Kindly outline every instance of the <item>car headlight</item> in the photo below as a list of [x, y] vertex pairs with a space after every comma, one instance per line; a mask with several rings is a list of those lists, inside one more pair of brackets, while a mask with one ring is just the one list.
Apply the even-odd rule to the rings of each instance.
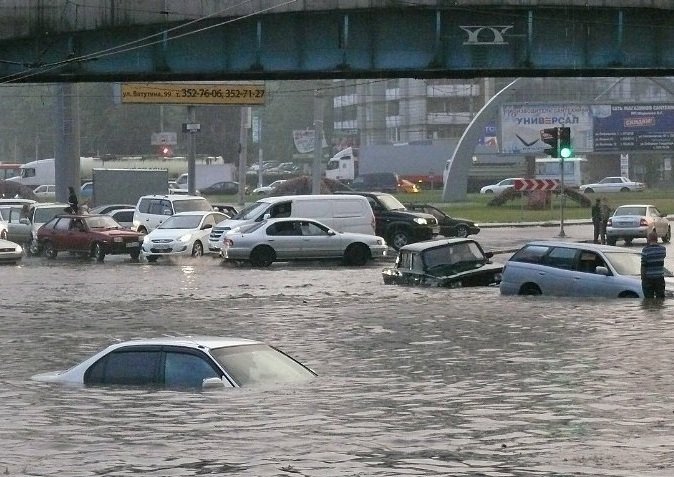
[[15, 252], [20, 253], [24, 252], [23, 251], [23, 250], [22, 246], [17, 244], [15, 248]]
[[423, 218], [414, 218], [414, 222], [420, 225], [427, 225], [427, 219]]
[[150, 237], [149, 239], [149, 235], [145, 235], [143, 238], [143, 245], [148, 244], [151, 242]]
[[181, 237], [179, 239], [180, 242], [186, 243], [190, 241], [192, 237], [192, 235], [193, 234], [189, 233], [185, 235], [184, 235]]

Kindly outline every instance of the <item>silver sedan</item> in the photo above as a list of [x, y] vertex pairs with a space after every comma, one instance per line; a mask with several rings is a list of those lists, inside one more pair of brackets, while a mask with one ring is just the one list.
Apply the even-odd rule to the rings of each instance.
[[227, 261], [248, 261], [255, 267], [265, 267], [276, 261], [330, 259], [343, 259], [345, 264], [362, 266], [370, 259], [385, 257], [388, 248], [383, 237], [356, 233], [338, 232], [315, 220], [303, 218], [278, 218], [265, 220], [253, 224], [245, 225], [226, 234], [222, 251], [223, 258]]
[[623, 239], [627, 245], [635, 238], [646, 238], [650, 231], [655, 230], [659, 238], [664, 242], [669, 242], [671, 238], [671, 229], [666, 214], [661, 213], [654, 205], [642, 204], [637, 204], [633, 205], [622, 205], [615, 210], [612, 216], [608, 221], [606, 231], [608, 245], [615, 245], [618, 239]]

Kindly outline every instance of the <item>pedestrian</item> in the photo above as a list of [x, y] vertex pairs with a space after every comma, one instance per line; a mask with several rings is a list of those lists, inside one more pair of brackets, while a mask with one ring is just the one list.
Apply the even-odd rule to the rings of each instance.
[[599, 243], [600, 230], [601, 226], [601, 202], [600, 198], [597, 198], [594, 204], [591, 209], [591, 214], [594, 231], [594, 238], [593, 240], [595, 244]]
[[72, 212], [70, 213], [77, 214], [79, 209], [78, 206], [78, 198], [73, 187], [69, 185], [68, 190], [69, 188], [69, 193], [68, 202], [70, 206], [71, 211]]
[[665, 290], [664, 269], [664, 263], [666, 256], [666, 248], [657, 243], [658, 237], [654, 228], [647, 236], [647, 244], [643, 249], [641, 253], [641, 276], [643, 293], [645, 298], [657, 298], [664, 299]]
[[600, 220], [601, 218], [600, 227], [600, 239], [602, 244], [606, 244], [607, 242], [606, 232], [607, 226], [608, 221], [612, 214], [612, 210], [608, 204], [605, 198], [601, 200], [600, 215]]

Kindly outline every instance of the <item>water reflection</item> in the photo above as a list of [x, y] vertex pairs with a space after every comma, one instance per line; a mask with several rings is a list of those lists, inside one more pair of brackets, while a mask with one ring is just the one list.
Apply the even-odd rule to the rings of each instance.
[[[53, 264], [36, 259], [12, 270], [12, 279], [0, 282], [3, 322], [0, 372], [3, 425], [0, 431], [1, 467], [9, 475], [199, 475], [462, 476], [584, 475], [603, 476], [663, 475], [674, 465], [674, 383], [674, 327], [671, 302], [643, 303], [638, 300], [582, 300], [500, 296], [497, 289], [428, 289], [383, 286], [378, 265], [356, 270], [338, 266], [275, 266], [267, 270], [222, 267], [217, 260], [193, 265], [136, 264], [124, 262]], [[241, 335], [276, 344], [320, 374], [314, 382], [281, 389], [247, 389], [199, 393], [60, 387], [32, 382], [27, 378], [38, 372], [67, 367], [118, 339], [165, 334]]]

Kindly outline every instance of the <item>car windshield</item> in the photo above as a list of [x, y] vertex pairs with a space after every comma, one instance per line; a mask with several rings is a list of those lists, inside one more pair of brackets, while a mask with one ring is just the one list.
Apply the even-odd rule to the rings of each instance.
[[178, 200], [174, 201], [173, 205], [176, 213], [180, 212], [197, 211], [211, 211], [212, 207], [207, 200], [203, 199], [187, 199], [185, 200]]
[[107, 216], [97, 216], [93, 217], [88, 217], [84, 219], [89, 229], [102, 229], [121, 228], [120, 224], [111, 217]]
[[36, 208], [34, 213], [33, 220], [34, 223], [45, 223], [49, 221], [57, 215], [65, 213], [65, 206], [56, 206], [54, 207], [42, 207]]
[[384, 206], [388, 210], [406, 210], [404, 205], [393, 196], [388, 194], [383, 194], [378, 196], [379, 200]]
[[196, 215], [191, 215], [177, 216], [175, 215], [170, 217], [160, 225], [156, 228], [165, 229], [193, 229], [198, 227], [202, 219], [202, 216]]
[[464, 271], [479, 266], [485, 263], [485, 257], [475, 242], [466, 242], [446, 246], [433, 248], [428, 250], [423, 253], [423, 258], [427, 271], [452, 268], [455, 272]]
[[241, 210], [240, 212], [233, 217], [233, 219], [238, 220], [254, 220], [260, 215], [269, 207], [269, 203], [265, 202], [256, 202]]
[[622, 206], [617, 208], [614, 214], [615, 216], [621, 215], [642, 216], [646, 216], [646, 207], [636, 206]]
[[214, 348], [210, 351], [214, 358], [241, 387], [258, 384], [266, 384], [282, 382], [294, 382], [307, 380], [315, 375], [310, 370], [283, 353], [267, 345], [261, 344]]

